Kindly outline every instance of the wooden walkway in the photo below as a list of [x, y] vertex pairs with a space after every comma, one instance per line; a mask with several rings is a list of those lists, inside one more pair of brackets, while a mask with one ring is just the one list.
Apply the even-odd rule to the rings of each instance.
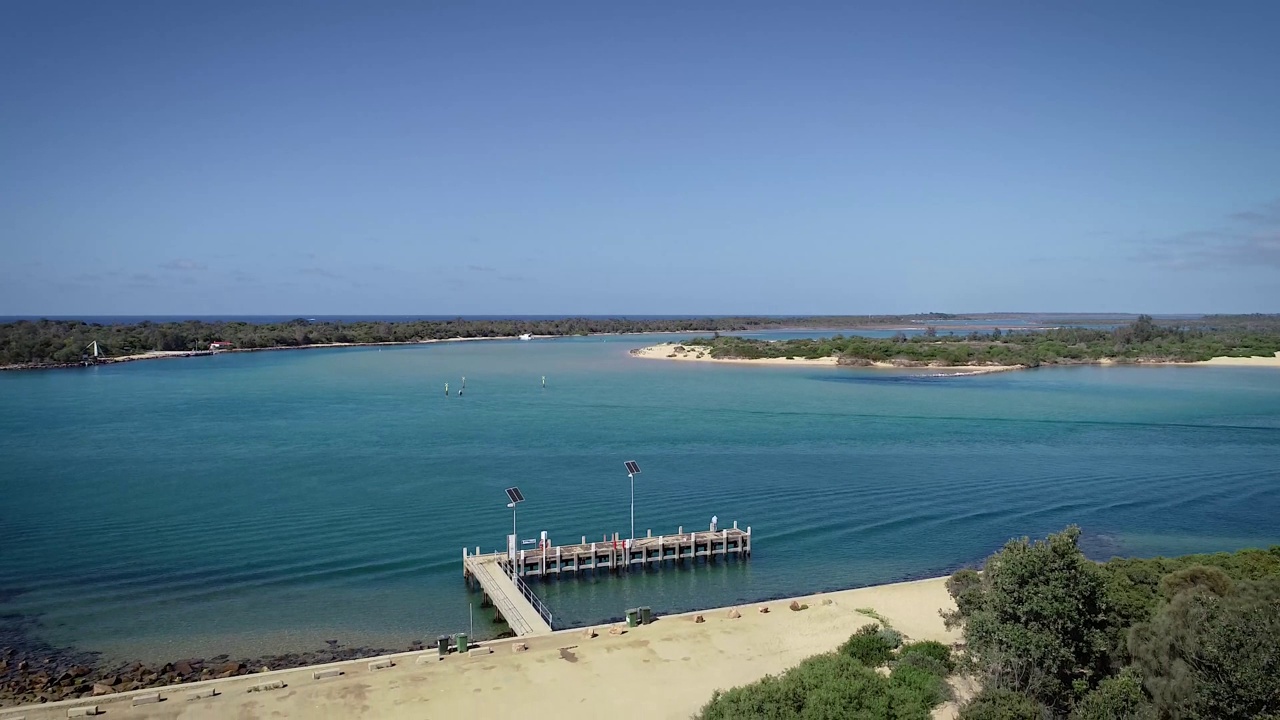
[[524, 578], [574, 577], [583, 572], [659, 569], [669, 561], [674, 565], [721, 559], [750, 557], [752, 544], [751, 527], [740, 531], [736, 522], [729, 528], [684, 533], [682, 526], [676, 534], [654, 537], [651, 531], [644, 537], [629, 542], [616, 536], [589, 543], [584, 536], [579, 543], [555, 546], [548, 543], [533, 549], [521, 549], [516, 553], [515, 572], [508, 554], [500, 552], [482, 553], [478, 546], [473, 552], [463, 547], [464, 578], [469, 585], [478, 584], [483, 593], [482, 606], [494, 606], [500, 619], [505, 620], [518, 637], [552, 632], [553, 615], [525, 582]]
[[[653, 537], [651, 533], [629, 544], [621, 538], [588, 543], [584, 536], [580, 543], [519, 551], [517, 560], [518, 576], [523, 577], [544, 577], [598, 570], [619, 570], [659, 567], [669, 560], [676, 564], [703, 559], [709, 562], [733, 556], [745, 558], [751, 554], [751, 529], [739, 530], [736, 525], [732, 528], [684, 533], [682, 527], [677, 534]], [[500, 562], [508, 564], [506, 557], [502, 555]]]
[[516, 635], [520, 637], [550, 633], [552, 617], [549, 611], [521, 580], [512, 578], [504, 567], [506, 556], [498, 553], [468, 555], [464, 548], [464, 575], [480, 585], [486, 601], [494, 606], [500, 618], [506, 621]]

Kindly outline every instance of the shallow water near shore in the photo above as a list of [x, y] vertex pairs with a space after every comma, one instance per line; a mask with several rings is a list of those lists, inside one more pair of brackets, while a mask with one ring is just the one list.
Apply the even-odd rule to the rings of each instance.
[[123, 659], [153, 661], [225, 653], [244, 656], [321, 648], [326, 640], [390, 648], [468, 628], [471, 602], [479, 637], [497, 631], [461, 580], [461, 547], [499, 549], [512, 523], [502, 489], [519, 484], [527, 498], [516, 517], [522, 538], [546, 529], [555, 543], [629, 532], [629, 487], [622, 461], [637, 459], [636, 527], [639, 534], [705, 526], [712, 515], [753, 527], [756, 553], [750, 561], [534, 584], [562, 626], [600, 621], [639, 604], [667, 612], [937, 575], [979, 561], [1011, 536], [1046, 534], [1074, 522], [1084, 527], [1086, 549], [1096, 557], [1217, 551], [1280, 543], [1280, 373], [1268, 368], [1072, 367], [957, 378], [921, 377], [921, 372], [830, 367], [743, 367], [636, 360], [627, 350], [673, 338], [663, 335], [233, 354], [51, 372], [0, 374], [0, 613], [36, 617], [41, 638]]

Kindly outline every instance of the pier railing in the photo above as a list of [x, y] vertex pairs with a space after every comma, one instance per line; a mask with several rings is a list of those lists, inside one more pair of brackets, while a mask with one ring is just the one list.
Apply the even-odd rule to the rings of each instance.
[[513, 579], [517, 588], [525, 598], [534, 608], [550, 628], [554, 629], [553, 616], [549, 609], [518, 575], [514, 575]]

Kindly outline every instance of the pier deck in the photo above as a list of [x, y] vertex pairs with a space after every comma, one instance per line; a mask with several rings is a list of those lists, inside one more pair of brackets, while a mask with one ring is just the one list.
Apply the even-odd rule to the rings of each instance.
[[[644, 537], [629, 542], [616, 536], [589, 543], [584, 536], [579, 543], [557, 546], [544, 539], [538, 548], [515, 551], [484, 553], [463, 548], [464, 577], [468, 583], [478, 583], [484, 595], [483, 605], [492, 604], [518, 637], [552, 632], [553, 614], [522, 579], [560, 577], [567, 573], [572, 577], [584, 571], [619, 571], [662, 567], [668, 560], [676, 565], [699, 560], [712, 563], [718, 558], [747, 558], [751, 555], [752, 529], [740, 530], [735, 522], [731, 528], [684, 533], [682, 526], [676, 534], [654, 537], [651, 531]], [[516, 572], [512, 572], [513, 555]]]
[[518, 637], [550, 633], [552, 616], [532, 592], [518, 579], [513, 580], [503, 566], [506, 559], [502, 554], [467, 555], [464, 548], [464, 563], [465, 573], [480, 585], [487, 601], [493, 604], [501, 618], [505, 620]]

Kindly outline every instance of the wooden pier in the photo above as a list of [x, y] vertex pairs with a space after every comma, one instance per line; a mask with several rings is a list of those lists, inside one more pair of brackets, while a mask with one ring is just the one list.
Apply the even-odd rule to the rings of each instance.
[[483, 605], [492, 604], [500, 619], [505, 620], [517, 636], [546, 634], [552, 631], [552, 614], [519, 578], [513, 578], [505, 564], [506, 556], [499, 553], [469, 555], [464, 547], [464, 576], [469, 583], [473, 581], [479, 585], [484, 597]]
[[464, 577], [469, 584], [478, 583], [484, 595], [485, 603], [492, 605], [518, 636], [541, 634], [552, 630], [553, 617], [550, 611], [524, 582], [523, 578], [575, 577], [584, 572], [610, 571], [615, 572], [664, 567], [669, 561], [674, 567], [701, 559], [710, 563], [720, 558], [749, 558], [751, 553], [751, 527], [741, 531], [735, 522], [731, 528], [685, 532], [682, 527], [673, 535], [652, 536], [652, 530], [644, 537], [631, 541], [605, 536], [600, 541], [588, 542], [584, 536], [579, 543], [559, 546], [544, 542], [539, 548], [515, 550], [515, 570], [513, 574], [510, 552], [481, 553], [478, 547], [472, 552], [463, 547]]

